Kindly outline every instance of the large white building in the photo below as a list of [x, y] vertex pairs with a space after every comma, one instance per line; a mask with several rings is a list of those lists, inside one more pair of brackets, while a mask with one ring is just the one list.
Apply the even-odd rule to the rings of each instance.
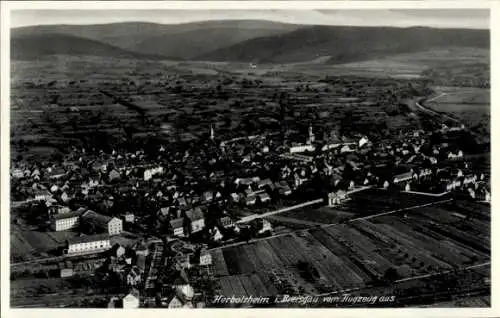
[[67, 254], [82, 254], [93, 253], [107, 250], [111, 248], [111, 245], [109, 236], [105, 234], [101, 234], [99, 235], [94, 235], [77, 237], [71, 238], [67, 240]]
[[150, 180], [153, 176], [158, 175], [160, 175], [164, 173], [164, 170], [162, 166], [157, 166], [159, 167], [154, 167], [146, 169], [145, 168], [144, 175], [144, 180], [146, 181]]
[[82, 212], [74, 211], [76, 212], [71, 212], [58, 214], [51, 217], [51, 228], [55, 231], [62, 231], [71, 229], [75, 227], [79, 224], [79, 220], [81, 213]]
[[122, 299], [122, 307], [125, 309], [135, 309], [139, 308], [140, 303], [139, 296], [139, 292], [136, 290], [132, 290], [131, 292]]

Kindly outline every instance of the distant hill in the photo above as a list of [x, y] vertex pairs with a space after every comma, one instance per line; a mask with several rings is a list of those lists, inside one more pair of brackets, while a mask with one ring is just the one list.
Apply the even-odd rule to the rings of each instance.
[[56, 34], [36, 34], [32, 35], [15, 35], [11, 37], [11, 59], [16, 60], [29, 60], [40, 59], [52, 55], [62, 55], [81, 56], [86, 55], [119, 58], [146, 59], [157, 59], [161, 57], [132, 52], [107, 44], [97, 41], [70, 35]]
[[198, 60], [225, 61], [283, 63], [307, 61], [315, 59], [321, 56], [331, 56], [327, 63], [343, 63], [364, 60], [399, 53], [408, 53], [428, 50], [432, 48], [463, 47], [490, 48], [489, 30], [449, 29], [439, 29], [422, 27], [404, 28], [374, 27], [315, 26], [311, 27], [304, 27], [294, 31], [279, 35], [260, 37], [242, 42], [195, 57]]
[[305, 62], [321, 58], [322, 63], [338, 64], [380, 58], [395, 54], [419, 52], [438, 48], [467, 47], [490, 49], [489, 30], [441, 29], [423, 27], [403, 28], [332, 26], [307, 26], [255, 20], [226, 20], [222, 21], [208, 21], [180, 24], [160, 24], [136, 22], [94, 25], [57, 25], [16, 28], [11, 30], [12, 58], [35, 58], [53, 54], [92, 55], [116, 57], [181, 59], [195, 60], [274, 63]]
[[156, 54], [172, 58], [189, 58], [254, 38], [285, 33], [298, 29], [299, 25], [288, 24], [270, 21], [250, 20], [225, 20], [221, 21], [207, 21], [179, 24], [162, 24], [135, 22], [89, 25], [56, 25], [34, 26], [11, 29], [11, 35], [15, 37], [54, 34], [70, 35], [90, 39], [139, 53]]
[[143, 53], [155, 54], [186, 59], [191, 59], [201, 55], [251, 39], [265, 36], [281, 34], [287, 32], [280, 29], [245, 29], [237, 28], [233, 29], [229, 28], [211, 28], [207, 29], [202, 29], [173, 34], [167, 34], [155, 37], [151, 37], [129, 48], [130, 50]]

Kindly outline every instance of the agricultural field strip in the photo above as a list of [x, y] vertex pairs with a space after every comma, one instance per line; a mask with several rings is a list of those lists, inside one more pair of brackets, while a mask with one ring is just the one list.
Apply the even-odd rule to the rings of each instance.
[[[435, 211], [430, 211], [434, 213], [429, 213], [428, 218], [434, 221], [432, 222], [434, 223], [426, 222], [418, 218], [413, 220], [414, 224], [419, 225], [423, 231], [435, 237], [441, 237], [444, 239], [453, 241], [454, 245], [461, 246], [467, 250], [474, 249], [473, 253], [482, 257], [490, 258], [489, 247], [490, 241], [489, 232], [490, 226], [485, 222], [480, 223], [475, 222], [476, 225], [481, 226], [477, 232], [472, 234], [464, 231], [448, 223], [443, 223], [443, 219], [446, 219], [443, 214], [441, 220], [435, 213], [441, 211], [438, 209]], [[469, 245], [462, 243], [465, 238], [469, 244]], [[426, 214], [419, 214], [425, 217]], [[479, 251], [477, 247], [481, 247]]]
[[[379, 233], [386, 233], [384, 236], [400, 247], [405, 247], [403, 250], [412, 257], [416, 257], [417, 260], [424, 261], [428, 264], [435, 265], [439, 267], [451, 268], [449, 264], [453, 264], [454, 258], [449, 255], [449, 251], [443, 251], [440, 249], [436, 250], [437, 246], [439, 246], [442, 240], [448, 239], [442, 236], [438, 237], [434, 237], [434, 242], [427, 239], [424, 240], [424, 236], [414, 229], [410, 227], [406, 228], [400, 225], [395, 227], [394, 226], [390, 227], [385, 224], [376, 224], [365, 222], [363, 222], [365, 229], [370, 228]], [[445, 262], [439, 261], [444, 257], [448, 256]], [[411, 233], [410, 237], [405, 233]]]
[[[452, 270], [445, 270], [439, 272], [419, 275], [401, 279], [396, 280], [394, 283], [396, 284], [410, 281], [419, 280], [425, 278], [433, 277], [447, 274], [455, 272]], [[349, 292], [362, 290], [366, 288], [371, 288], [369, 287], [358, 287], [354, 288], [350, 288], [331, 292], [319, 294], [314, 296], [325, 296], [332, 295]], [[465, 271], [479, 268], [488, 266], [492, 265], [490, 261], [482, 263], [473, 265], [458, 269], [458, 271]]]
[[[407, 233], [411, 233], [412, 237], [419, 240], [419, 245], [422, 245], [431, 256], [438, 259], [442, 259], [448, 264], [462, 264], [466, 261], [473, 255], [478, 255], [467, 248], [454, 242], [450, 242], [446, 236], [435, 233], [429, 233], [424, 226], [420, 227], [421, 226], [416, 227], [410, 220], [393, 220], [394, 225], [400, 232]], [[438, 253], [435, 252], [436, 246], [436, 239], [440, 245], [444, 244], [450, 248], [449, 250], [439, 249]], [[453, 253], [450, 251], [459, 251], [459, 253]]]
[[[284, 253], [283, 250], [287, 248], [290, 242], [282, 241], [286, 239], [282, 237], [286, 235], [290, 236], [290, 234], [283, 234], [285, 235], [276, 236], [280, 239], [276, 242], [267, 240], [265, 241], [258, 241], [264, 243], [270, 243], [274, 253], [273, 254], [281, 261], [282, 259], [284, 264], [292, 264], [298, 261], [297, 255], [300, 255], [304, 250], [308, 250], [307, 242], [297, 242], [302, 247], [292, 253]], [[409, 245], [413, 249], [418, 251], [416, 254], [420, 260], [423, 258], [432, 263], [441, 267], [445, 264], [439, 260], [429, 256], [427, 251], [418, 250], [418, 247], [422, 245], [424, 237], [420, 236], [416, 240], [399, 231], [396, 235], [392, 234], [389, 240], [399, 244], [402, 242]], [[312, 259], [316, 259], [319, 264], [319, 271], [325, 276], [329, 271], [327, 265], [322, 264], [321, 258], [325, 258], [325, 251], [318, 252], [314, 250]], [[447, 243], [461, 251], [462, 255], [466, 255], [470, 256], [471, 252], [466, 247], [456, 246], [452, 243]], [[304, 239], [304, 236], [307, 235], [307, 231], [302, 230], [297, 232], [297, 237]], [[247, 257], [252, 258], [258, 255], [256, 251], [251, 250], [251, 252], [247, 252]], [[386, 233], [392, 231], [392, 227], [382, 225], [382, 230]], [[355, 247], [361, 250], [363, 246], [367, 246], [366, 241]], [[252, 263], [252, 267], [260, 266], [258, 261]], [[433, 244], [427, 240], [424, 245], [425, 247]], [[336, 278], [331, 277], [329, 282], [333, 282]], [[327, 230], [335, 230], [335, 227], [332, 227]], [[275, 259], [271, 263], [277, 262], [279, 260]], [[377, 231], [380, 236], [380, 228]], [[258, 242], [252, 242], [253, 246]], [[346, 237], [346, 232], [342, 234]], [[370, 251], [365, 251], [365, 253], [370, 253]], [[453, 256], [448, 255], [448, 259]], [[269, 256], [264, 259], [268, 260]], [[355, 239], [350, 241], [357, 241]], [[256, 258], [261, 260], [263, 258]], [[363, 276], [361, 273], [359, 277]], [[344, 284], [337, 284], [341, 286]], [[334, 271], [337, 272], [338, 268]], [[399, 225], [401, 227], [401, 221]], [[301, 237], [300, 233], [303, 233]]]
[[[414, 206], [387, 212], [381, 213], [377, 215], [352, 219], [348, 222], [351, 222], [356, 220], [369, 218], [371, 217], [385, 215], [389, 213], [394, 213], [405, 210], [409, 210], [424, 206], [428, 206], [445, 202], [451, 201], [452, 199], [448, 200], [440, 201], [436, 202], [432, 202], [427, 204]], [[308, 231], [307, 227], [306, 229], [300, 229], [290, 232], [277, 234], [267, 237], [252, 240], [250, 243], [253, 243], [265, 240], [269, 240], [278, 237], [295, 233], [300, 232]], [[212, 248], [208, 249], [210, 251], [227, 248], [245, 244], [249, 244], [246, 242], [237, 242], [226, 245]], [[337, 225], [336, 223], [332, 224], [324, 224], [321, 228], [326, 228]], [[262, 214], [255, 216], [264, 216]]]

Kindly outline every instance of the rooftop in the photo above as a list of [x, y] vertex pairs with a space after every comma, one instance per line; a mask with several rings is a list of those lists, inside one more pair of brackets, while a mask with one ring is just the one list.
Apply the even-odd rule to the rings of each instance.
[[99, 226], [107, 226], [110, 220], [111, 222], [112, 218], [113, 217], [106, 216], [95, 212], [93, 211], [89, 210], [82, 214], [82, 219], [83, 217], [85, 221], [93, 223]]
[[109, 235], [105, 234], [100, 234], [96, 235], [92, 235], [84, 236], [69, 238], [67, 241], [69, 245], [81, 243], [94, 242], [96, 241], [109, 240]]
[[79, 217], [82, 213], [81, 211], [72, 211], [70, 212], [57, 214], [53, 216], [53, 219], [58, 220], [71, 218], [75, 217]]

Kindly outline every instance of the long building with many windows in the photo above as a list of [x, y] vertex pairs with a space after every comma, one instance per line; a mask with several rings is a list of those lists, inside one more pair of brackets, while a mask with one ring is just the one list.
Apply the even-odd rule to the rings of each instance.
[[111, 245], [109, 235], [105, 234], [101, 234], [97, 235], [93, 235], [77, 237], [71, 238], [67, 240], [67, 254], [84, 254], [103, 251], [110, 249]]

